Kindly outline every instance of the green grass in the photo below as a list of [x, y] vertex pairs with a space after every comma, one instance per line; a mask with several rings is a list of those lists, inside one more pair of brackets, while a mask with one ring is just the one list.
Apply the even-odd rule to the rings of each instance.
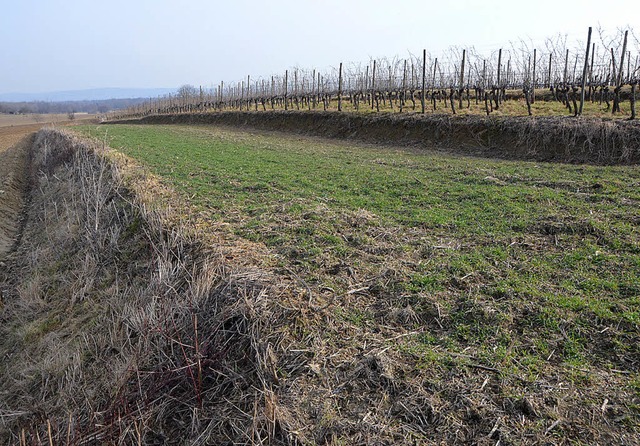
[[640, 360], [637, 341], [640, 318], [640, 235], [637, 211], [640, 200], [640, 171], [635, 167], [606, 167], [493, 160], [431, 153], [427, 151], [368, 146], [273, 134], [251, 134], [209, 127], [111, 125], [79, 128], [82, 133], [102, 139], [107, 135], [109, 145], [147, 166], [180, 193], [182, 197], [212, 220], [229, 222], [239, 236], [264, 244], [280, 255], [280, 266], [293, 269], [312, 286], [329, 286], [342, 298], [352, 289], [366, 288], [355, 305], [347, 300], [335, 316], [357, 328], [388, 322], [388, 308], [411, 308], [417, 317], [403, 324], [407, 329], [428, 328], [428, 336], [409, 337], [395, 344], [397, 349], [421, 356], [425, 365], [455, 352], [469, 352], [489, 366], [530, 378], [550, 364], [624, 370]]

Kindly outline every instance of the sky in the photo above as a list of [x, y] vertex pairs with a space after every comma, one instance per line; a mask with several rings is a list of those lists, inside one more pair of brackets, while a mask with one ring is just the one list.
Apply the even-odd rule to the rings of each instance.
[[291, 67], [327, 69], [343, 62], [367, 61], [372, 58], [417, 55], [425, 48], [435, 56], [450, 46], [473, 46], [480, 52], [488, 52], [520, 39], [537, 43], [560, 33], [572, 41], [585, 40], [588, 26], [599, 27], [612, 32], [625, 27], [640, 28], [640, 0], [612, 0], [603, 5], [602, 1], [580, 0], [538, 0], [534, 2], [446, 0], [436, 2], [427, 0], [137, 0], [1, 0], [0, 27], [0, 93], [29, 93], [111, 87], [128, 88], [171, 88], [186, 84], [210, 88], [222, 81], [228, 82], [280, 73]]

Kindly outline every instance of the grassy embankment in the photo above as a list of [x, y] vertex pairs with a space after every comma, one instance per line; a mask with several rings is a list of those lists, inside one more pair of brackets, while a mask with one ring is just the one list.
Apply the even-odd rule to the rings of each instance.
[[[498, 373], [502, 384], [495, 388], [485, 382], [478, 391], [506, 397], [529, 392], [523, 412], [536, 421], [528, 428], [543, 433], [562, 410], [557, 398], [567, 403], [586, 439], [590, 424], [637, 432], [639, 420], [640, 231], [637, 211], [640, 200], [640, 173], [636, 167], [604, 167], [491, 160], [271, 134], [251, 134], [207, 127], [121, 125], [79, 128], [82, 133], [103, 139], [107, 133], [109, 145], [148, 167], [181, 193], [184, 200], [212, 221], [227, 221], [238, 235], [266, 245], [278, 254], [281, 270], [294, 272], [332, 312], [347, 336], [395, 327], [402, 333], [388, 347], [413, 365], [404, 376], [421, 373], [438, 380], [460, 369], [467, 370], [468, 386], [473, 386], [473, 372]], [[556, 400], [540, 396], [557, 384]], [[599, 420], [587, 420], [592, 405]], [[565, 382], [577, 393], [562, 391]]]

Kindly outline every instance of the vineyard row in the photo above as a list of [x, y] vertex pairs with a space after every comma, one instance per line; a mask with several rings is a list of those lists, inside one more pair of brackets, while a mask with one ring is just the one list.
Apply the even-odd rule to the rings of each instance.
[[386, 111], [445, 111], [454, 113], [472, 105], [489, 115], [508, 100], [515, 99], [525, 102], [529, 116], [537, 99], [557, 101], [571, 114], [581, 115], [585, 101], [606, 104], [606, 110], [615, 114], [621, 112], [620, 103], [628, 99], [631, 120], [636, 118], [635, 104], [636, 91], [640, 75], [638, 51], [632, 52], [629, 43], [629, 31], [607, 42], [602, 36], [600, 46], [592, 38], [591, 27], [583, 51], [571, 51], [561, 39], [547, 41], [546, 50], [530, 49], [523, 42], [519, 48], [499, 49], [486, 58], [472, 50], [452, 48], [444, 58], [431, 57], [425, 49], [420, 58], [372, 60], [364, 66], [351, 64], [347, 67], [342, 64], [328, 72], [295, 68], [284, 73], [254, 80], [249, 76], [244, 80], [232, 83], [220, 82], [217, 87], [210, 89], [197, 88], [187, 85], [180, 88], [176, 94], [154, 99], [111, 116], [115, 119], [161, 114], [186, 113], [230, 110], [321, 109]]

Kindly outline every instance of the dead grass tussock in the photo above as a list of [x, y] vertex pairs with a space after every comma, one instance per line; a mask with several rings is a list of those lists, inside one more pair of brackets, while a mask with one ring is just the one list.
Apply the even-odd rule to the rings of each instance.
[[97, 443], [145, 444], [190, 438], [194, 444], [208, 444], [226, 441], [257, 442], [281, 437], [280, 413], [270, 387], [274, 372], [274, 352], [261, 336], [266, 327], [268, 289], [263, 272], [241, 265], [229, 270], [222, 260], [230, 256], [242, 257], [246, 247], [224, 249], [224, 254], [207, 252], [194, 237], [194, 231], [173, 224], [174, 213], [162, 213], [124, 187], [126, 175], [104, 156], [102, 147], [90, 147], [66, 133], [43, 130], [34, 145], [32, 203], [22, 245], [7, 262], [13, 288], [2, 311], [2, 363], [3, 389], [0, 405], [0, 437], [9, 442]]
[[614, 164], [637, 163], [640, 150], [640, 132], [636, 123], [630, 122], [589, 118], [550, 118], [540, 117], [529, 119], [506, 119], [498, 121], [499, 128], [503, 131], [511, 134], [515, 134], [514, 143], [526, 150], [526, 156], [532, 158], [546, 157], [550, 159], [557, 158], [575, 162], [592, 162], [602, 164]]

